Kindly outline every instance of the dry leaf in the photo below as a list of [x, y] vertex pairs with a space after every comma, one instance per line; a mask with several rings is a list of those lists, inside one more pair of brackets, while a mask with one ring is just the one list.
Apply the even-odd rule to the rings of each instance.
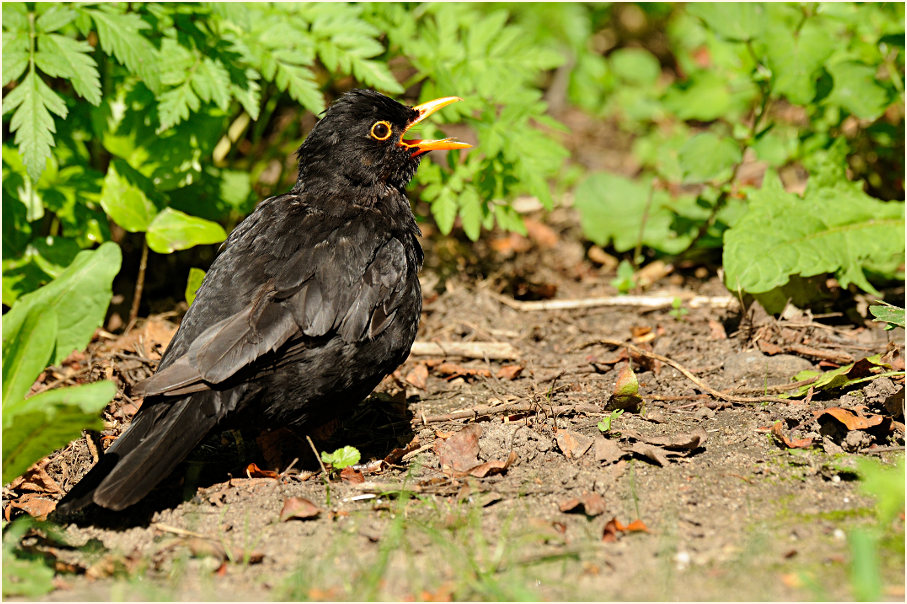
[[469, 424], [462, 429], [442, 442], [436, 442], [435, 449], [439, 456], [442, 471], [449, 475], [466, 472], [478, 465], [478, 456], [479, 450], [478, 441], [483, 429], [478, 424]]
[[418, 436], [415, 436], [405, 447], [393, 449], [384, 459], [385, 462], [389, 464], [398, 464], [406, 454], [416, 450], [420, 447], [420, 442]]
[[708, 319], [708, 324], [710, 332], [709, 339], [716, 340], [723, 340], [727, 339], [726, 331], [723, 324], [713, 319]]
[[776, 442], [788, 448], [810, 448], [813, 444], [813, 438], [794, 439], [790, 439], [782, 432], [782, 423], [779, 419], [773, 425], [770, 432], [776, 440]]
[[513, 380], [520, 376], [524, 368], [523, 366], [519, 365], [505, 365], [496, 373], [497, 377], [501, 379]]
[[616, 442], [601, 435], [597, 435], [594, 439], [594, 456], [596, 461], [602, 462], [606, 465], [615, 462], [627, 454], [618, 445]]
[[636, 454], [650, 460], [663, 467], [668, 465], [670, 462], [666, 455], [665, 451], [659, 447], [645, 443], [638, 442], [633, 444], [625, 450]]
[[536, 220], [528, 217], [524, 219], [524, 223], [529, 239], [533, 241], [541, 249], [549, 249], [557, 246], [559, 239], [555, 231], [550, 227]]
[[251, 463], [247, 466], [246, 471], [247, 477], [252, 478], [271, 478], [275, 479], [279, 478], [279, 473], [271, 470], [264, 470], [260, 468], [255, 463]]
[[313, 503], [309, 500], [301, 497], [289, 497], [285, 502], [279, 517], [281, 521], [286, 521], [292, 519], [301, 519], [303, 520], [315, 518], [320, 514], [321, 510]]
[[886, 418], [880, 415], [871, 414], [867, 416], [855, 410], [835, 407], [821, 410], [815, 414], [816, 419], [821, 420], [822, 417], [827, 415], [832, 417], [841, 423], [849, 430], [864, 430], [881, 424]]
[[419, 363], [405, 376], [405, 381], [411, 385], [419, 389], [424, 390], [427, 384], [427, 379], [429, 375], [428, 367], [423, 363]]
[[777, 345], [767, 340], [757, 340], [757, 345], [761, 352], [765, 354], [770, 356], [782, 353], [784, 349]]
[[501, 461], [495, 460], [486, 462], [472, 468], [466, 473], [469, 475], [478, 478], [483, 478], [490, 475], [504, 473], [517, 458], [516, 452], [511, 451], [506, 461]]
[[632, 339], [635, 343], [642, 343], [649, 342], [655, 339], [656, 335], [652, 328], [647, 326], [635, 326], [630, 328]]
[[557, 445], [568, 459], [576, 459], [583, 455], [592, 446], [593, 442], [592, 438], [570, 430], [561, 429], [557, 431], [556, 436]]
[[340, 472], [340, 476], [342, 481], [354, 484], [360, 484], [366, 482], [363, 473], [358, 469], [351, 467], [345, 467]]
[[618, 533], [625, 532], [650, 532], [647, 526], [639, 519], [635, 520], [628, 525], [624, 526], [614, 517], [604, 527], [602, 540], [606, 542], [613, 542], [618, 540]]
[[584, 492], [582, 496], [578, 498], [574, 498], [562, 501], [559, 506], [560, 511], [565, 513], [576, 512], [581, 512], [590, 517], [596, 516], [605, 512], [606, 508], [606, 504], [604, 498], [597, 493]]
[[465, 378], [486, 377], [491, 377], [491, 373], [488, 369], [480, 368], [471, 368], [465, 367], [449, 362], [444, 362], [434, 367], [433, 371], [442, 376], [449, 381], [461, 377]]
[[44, 497], [37, 493], [28, 493], [11, 502], [7, 508], [7, 512], [12, 508], [17, 508], [22, 510], [37, 520], [44, 521], [47, 517], [56, 507], [56, 501]]
[[642, 442], [664, 448], [674, 450], [693, 450], [702, 446], [706, 442], [708, 437], [706, 432], [702, 428], [698, 428], [690, 432], [664, 436], [643, 436], [627, 430], [622, 431], [624, 435]]

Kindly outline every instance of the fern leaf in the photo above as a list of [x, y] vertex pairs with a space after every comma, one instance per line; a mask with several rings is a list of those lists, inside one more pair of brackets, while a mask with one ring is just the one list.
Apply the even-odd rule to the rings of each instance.
[[70, 80], [76, 92], [96, 107], [101, 102], [101, 88], [97, 65], [89, 53], [94, 49], [86, 42], [77, 40], [56, 34], [38, 34], [38, 51], [35, 56], [36, 66], [49, 76], [66, 78]]
[[15, 110], [10, 123], [10, 130], [16, 134], [14, 141], [18, 148], [29, 176], [34, 183], [38, 180], [45, 168], [47, 159], [51, 154], [51, 148], [54, 144], [53, 135], [56, 131], [54, 121], [51, 112], [63, 118], [67, 116], [67, 108], [62, 98], [52, 91], [32, 68], [20, 84], [5, 97], [3, 105], [3, 113]]
[[13, 32], [3, 32], [2, 37], [2, 70], [3, 76], [1, 85], [4, 86], [22, 75], [27, 67], [29, 59], [28, 31], [15, 31]]
[[177, 87], [167, 91], [160, 95], [158, 109], [160, 123], [159, 132], [170, 128], [188, 118], [191, 112], [197, 111], [200, 107], [200, 100], [192, 88], [191, 82], [188, 81]]
[[93, 20], [97, 28], [98, 37], [102, 49], [106, 54], [111, 54], [130, 71], [138, 75], [150, 90], [156, 94], [160, 92], [160, 81], [156, 66], [158, 58], [156, 50], [149, 40], [142, 35], [140, 31], [149, 27], [136, 13], [122, 13], [105, 7], [101, 9], [83, 9]]

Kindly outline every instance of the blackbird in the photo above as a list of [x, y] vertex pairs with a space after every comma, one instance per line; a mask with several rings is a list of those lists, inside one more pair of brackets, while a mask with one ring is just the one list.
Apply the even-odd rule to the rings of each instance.
[[339, 415], [364, 398], [407, 357], [417, 332], [422, 303], [418, 274], [423, 260], [419, 230], [404, 190], [428, 151], [469, 148], [468, 144], [451, 140], [405, 140], [404, 134], [423, 119], [460, 98], [445, 97], [410, 108], [372, 90], [353, 90], [340, 97], [324, 114], [297, 151], [299, 165], [298, 180], [289, 193], [265, 199], [231, 234], [221, 247], [155, 374], [134, 388], [146, 398], [127, 430], [111, 445], [97, 465], [65, 496], [56, 509], [65, 514], [92, 503], [117, 511], [139, 502], [207, 437], [239, 419], [244, 425], [298, 427]]

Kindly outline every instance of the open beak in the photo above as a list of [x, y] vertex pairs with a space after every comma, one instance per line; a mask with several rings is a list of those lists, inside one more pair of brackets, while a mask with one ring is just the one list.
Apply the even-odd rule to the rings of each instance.
[[[471, 148], [470, 144], [457, 141], [448, 138], [437, 140], [430, 140], [414, 139], [406, 140], [401, 138], [399, 145], [411, 151], [411, 156], [414, 157], [433, 150], [450, 150]], [[419, 113], [417, 117], [409, 123], [403, 133], [404, 134], [411, 128], [442, 108], [452, 103], [463, 100], [458, 97], [443, 97], [412, 107]]]

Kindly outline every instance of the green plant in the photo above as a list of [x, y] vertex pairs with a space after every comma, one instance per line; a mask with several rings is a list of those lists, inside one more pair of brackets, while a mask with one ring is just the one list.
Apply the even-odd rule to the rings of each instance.
[[627, 260], [622, 260], [618, 266], [617, 271], [617, 276], [611, 281], [611, 285], [616, 288], [620, 294], [625, 294], [632, 290], [637, 285], [635, 276], [635, 272], [632, 265]]
[[359, 463], [361, 456], [360, 452], [355, 448], [351, 446], [346, 446], [329, 453], [322, 451], [320, 455], [322, 463], [329, 464], [335, 472], [344, 468], [352, 466]]
[[597, 425], [598, 429], [603, 433], [609, 432], [612, 426], [612, 422], [623, 414], [624, 409], [616, 409], [609, 414], [609, 416], [603, 418]]
[[[659, 59], [644, 48], [617, 48], [606, 57], [596, 80], [604, 102], [597, 113], [612, 118], [633, 136], [632, 154], [642, 171], [634, 182], [610, 173], [593, 173], [576, 188], [576, 202], [586, 236], [599, 245], [611, 244], [619, 253], [634, 249], [637, 239], [656, 253], [673, 255], [722, 249], [727, 288], [771, 297], [793, 277], [833, 273], [841, 283], [876, 293], [872, 282], [903, 278], [904, 214], [903, 191], [904, 78], [903, 5], [809, 4], [731, 4], [697, 3], [653, 12], [650, 17], [668, 32], [671, 60]], [[766, 164], [769, 170], [760, 189], [741, 172], [755, 160]], [[808, 185], [803, 196], [790, 192], [792, 167], [808, 174]], [[780, 170], [788, 176], [784, 185], [776, 174]], [[639, 183], [654, 180], [654, 190]]]
[[689, 310], [683, 307], [683, 302], [678, 296], [672, 299], [671, 310], [667, 312], [676, 319], [681, 321], [689, 312]]
[[880, 301], [880, 304], [869, 306], [869, 311], [875, 318], [874, 320], [885, 323], [885, 329], [890, 330], [898, 327], [905, 328], [905, 309], [894, 306]]

